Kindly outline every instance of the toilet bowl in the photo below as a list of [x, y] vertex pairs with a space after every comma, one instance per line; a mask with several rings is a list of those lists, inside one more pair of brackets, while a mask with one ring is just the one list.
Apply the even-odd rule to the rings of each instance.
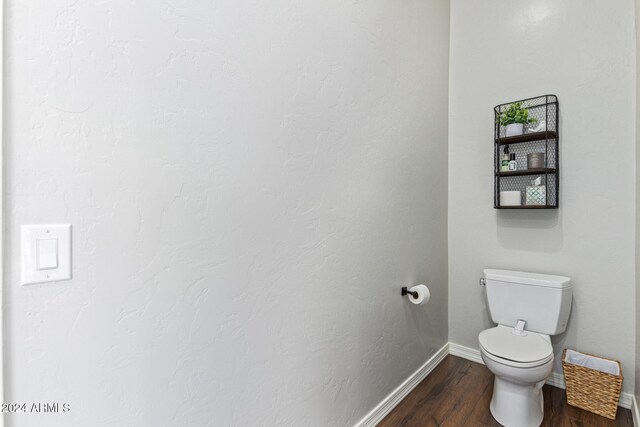
[[507, 427], [538, 427], [542, 422], [544, 414], [542, 387], [552, 370], [554, 357], [550, 336], [563, 333], [566, 329], [572, 301], [572, 287], [570, 277], [492, 269], [485, 269], [483, 283], [486, 287], [487, 304], [493, 321], [497, 326], [482, 331], [478, 337], [481, 356], [488, 369], [495, 375], [493, 394], [489, 410], [497, 422]]
[[552, 370], [554, 357], [549, 336], [528, 331], [524, 331], [522, 335], [515, 334], [513, 328], [500, 325], [484, 331], [479, 336], [481, 357], [489, 370], [495, 375], [494, 384], [494, 389], [490, 407], [491, 414], [501, 424], [508, 427], [537, 427], [541, 424], [544, 415], [542, 387]]

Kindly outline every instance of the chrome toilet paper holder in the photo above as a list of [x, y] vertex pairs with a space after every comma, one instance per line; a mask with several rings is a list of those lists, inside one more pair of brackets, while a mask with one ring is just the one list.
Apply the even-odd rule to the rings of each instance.
[[417, 299], [419, 296], [417, 291], [412, 291], [408, 290], [408, 287], [402, 287], [401, 290], [401, 296], [410, 295], [414, 298]]

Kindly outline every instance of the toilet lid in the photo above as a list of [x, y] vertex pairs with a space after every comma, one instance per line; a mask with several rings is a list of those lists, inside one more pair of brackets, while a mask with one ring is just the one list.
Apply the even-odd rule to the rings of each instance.
[[534, 362], [549, 358], [553, 353], [553, 349], [547, 336], [533, 332], [525, 331], [527, 335], [521, 336], [512, 333], [513, 328], [500, 325], [496, 327], [482, 331], [479, 336], [479, 343], [486, 351], [498, 357], [517, 362], [525, 363]]

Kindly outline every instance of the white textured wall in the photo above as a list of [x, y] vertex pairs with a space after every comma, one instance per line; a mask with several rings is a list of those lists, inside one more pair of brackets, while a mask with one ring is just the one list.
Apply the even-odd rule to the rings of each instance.
[[[634, 14], [632, 1], [539, 0], [534, 2], [503, 0], [453, 0], [451, 11], [451, 32], [449, 152], [449, 335], [452, 342], [477, 348], [477, 333], [491, 325], [478, 280], [484, 267], [501, 268], [568, 275], [573, 278], [575, 297], [568, 331], [553, 340], [558, 357], [564, 346], [617, 358], [623, 362], [626, 391], [632, 391], [634, 383], [634, 256], [635, 164], [634, 119], [635, 115]], [[493, 107], [500, 103], [547, 93], [557, 94], [560, 102], [561, 196], [560, 209], [545, 211], [500, 211], [493, 209]]]
[[[7, 239], [6, 308], [7, 402], [70, 402], [73, 411], [65, 415], [10, 415], [10, 426], [205, 426], [351, 426], [447, 341], [446, 201], [447, 161], [448, 1], [204, 1], [133, 1], [7, 0], [7, 135], [6, 158]], [[53, 285], [19, 286], [19, 225], [30, 223], [73, 223], [74, 280]], [[429, 282], [434, 296], [429, 307], [413, 307], [398, 295], [401, 284]]]

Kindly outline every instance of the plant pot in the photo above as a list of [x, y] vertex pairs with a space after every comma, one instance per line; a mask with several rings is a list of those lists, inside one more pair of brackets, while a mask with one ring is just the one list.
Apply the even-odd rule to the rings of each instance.
[[520, 123], [511, 123], [513, 124], [506, 125], [506, 137], [521, 135], [524, 133], [524, 124]]

